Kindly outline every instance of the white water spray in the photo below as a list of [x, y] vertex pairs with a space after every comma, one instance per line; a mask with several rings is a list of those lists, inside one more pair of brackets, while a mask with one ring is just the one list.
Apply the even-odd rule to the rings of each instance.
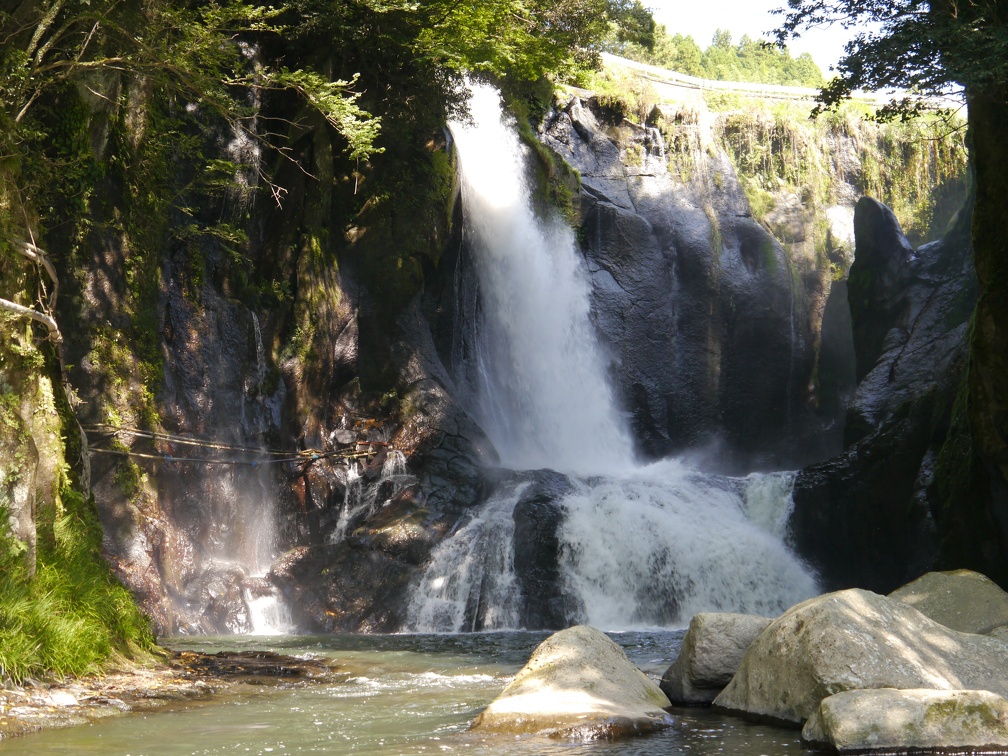
[[[470, 105], [474, 124], [452, 124], [461, 168], [466, 234], [478, 271], [484, 318], [478, 326], [480, 401], [483, 422], [506, 467], [520, 469], [550, 468], [570, 475], [574, 488], [559, 502], [565, 516], [557, 534], [563, 587], [583, 605], [585, 617], [568, 617], [607, 629], [683, 625], [698, 611], [734, 611], [774, 616], [818, 591], [814, 579], [783, 543], [793, 478], [786, 474], [754, 475], [742, 480], [707, 475], [673, 459], [643, 467], [633, 462], [631, 439], [608, 386], [605, 365], [589, 319], [589, 283], [571, 231], [558, 221], [545, 221], [533, 213], [520, 142], [502, 116], [498, 96], [492, 88], [476, 85]], [[485, 629], [514, 627], [518, 614], [512, 563], [513, 511], [522, 491], [514, 487], [497, 492], [465, 526], [438, 546], [409, 608], [408, 626], [414, 630], [457, 631], [478, 617]]]
[[351, 466], [347, 473], [346, 488], [343, 505], [337, 524], [329, 539], [332, 544], [345, 540], [351, 526], [361, 522], [375, 513], [393, 497], [409, 485], [415, 482], [416, 478], [407, 472], [406, 459], [403, 453], [397, 450], [390, 450], [375, 481], [367, 481], [359, 463]]

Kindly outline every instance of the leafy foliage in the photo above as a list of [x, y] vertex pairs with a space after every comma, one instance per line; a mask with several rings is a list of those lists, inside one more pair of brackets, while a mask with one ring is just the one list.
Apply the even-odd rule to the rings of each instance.
[[837, 23], [847, 29], [858, 29], [837, 67], [837, 76], [821, 92], [822, 105], [827, 108], [848, 98], [853, 91], [860, 89], [874, 90], [899, 89], [909, 93], [893, 101], [882, 113], [881, 117], [912, 116], [927, 108], [926, 98], [948, 94], [953, 84], [980, 90], [1004, 84], [1008, 79], [1008, 19], [1004, 5], [996, 0], [898, 0], [891, 2], [876, 0], [788, 0], [787, 8], [779, 10], [784, 19], [776, 34], [779, 45], [808, 28]]

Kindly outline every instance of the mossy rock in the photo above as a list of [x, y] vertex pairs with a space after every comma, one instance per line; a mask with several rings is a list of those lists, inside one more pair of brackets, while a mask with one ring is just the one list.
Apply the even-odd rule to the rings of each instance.
[[986, 634], [998, 627], [1008, 624], [1008, 594], [986, 576], [969, 570], [929, 573], [889, 594], [889, 598], [895, 599], [911, 606], [942, 625], [962, 632]]

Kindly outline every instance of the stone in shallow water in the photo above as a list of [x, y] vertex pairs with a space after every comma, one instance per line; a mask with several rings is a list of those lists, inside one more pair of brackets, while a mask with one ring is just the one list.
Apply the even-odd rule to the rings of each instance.
[[661, 689], [673, 703], [690, 705], [709, 704], [730, 681], [739, 667], [748, 647], [771, 622], [768, 618], [752, 615], [724, 613], [699, 613], [693, 617], [684, 638], [679, 656], [663, 675]]
[[904, 753], [920, 750], [975, 750], [1003, 752], [1008, 746], [1008, 700], [988, 691], [955, 691], [877, 689], [842, 692], [824, 699], [803, 727], [802, 739], [805, 743], [833, 749], [842, 754], [871, 752]]
[[532, 734], [588, 739], [605, 738], [648, 732], [672, 725], [675, 721], [664, 709], [670, 703], [656, 684], [630, 663], [622, 649], [599, 630], [586, 626], [577, 626], [556, 633], [545, 640], [535, 651], [529, 661], [504, 690], [479, 716], [472, 725], [473, 730], [511, 735]]
[[937, 623], [905, 604], [868, 591], [853, 589], [816, 597], [794, 607], [772, 623], [749, 648], [736, 675], [713, 703], [722, 710], [802, 724], [818, 707], [821, 700], [841, 691], [872, 688], [956, 690], [981, 689], [1008, 696], [1008, 644], [987, 636], [958, 632]]
[[970, 570], [957, 570], [946, 572], [930, 572], [889, 594], [890, 598], [895, 599], [913, 607], [935, 621], [960, 632], [979, 633], [989, 633], [998, 626], [1008, 625], [1008, 594], [986, 576]]

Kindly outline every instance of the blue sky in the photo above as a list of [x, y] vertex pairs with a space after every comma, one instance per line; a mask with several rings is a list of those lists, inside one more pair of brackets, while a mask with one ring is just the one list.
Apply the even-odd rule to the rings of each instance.
[[[651, 9], [656, 20], [666, 25], [669, 33], [691, 34], [702, 48], [707, 48], [716, 29], [727, 28], [737, 41], [745, 32], [756, 39], [779, 25], [780, 17], [771, 14], [771, 10], [786, 5], [786, 0], [641, 0], [645, 6]], [[835, 64], [843, 52], [843, 47], [851, 33], [834, 24], [833, 27], [803, 33], [802, 37], [789, 43], [793, 55], [809, 52], [828, 79], [830, 66]]]

